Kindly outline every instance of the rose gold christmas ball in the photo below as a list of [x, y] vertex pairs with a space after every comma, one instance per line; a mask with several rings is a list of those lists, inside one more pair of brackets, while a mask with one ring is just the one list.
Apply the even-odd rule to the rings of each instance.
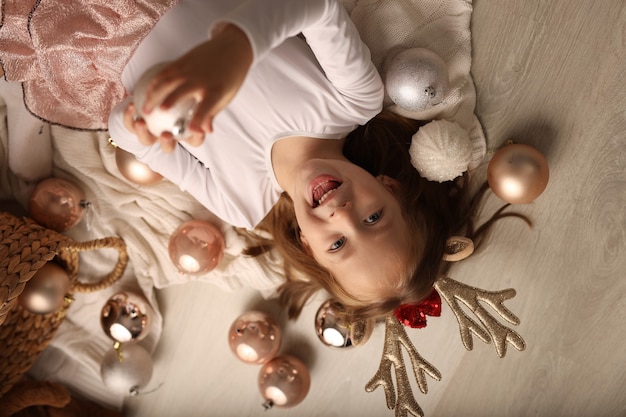
[[59, 310], [63, 305], [64, 299], [70, 290], [70, 281], [67, 271], [59, 265], [53, 262], [49, 262], [43, 265], [26, 284], [22, 293], [19, 298], [20, 305], [30, 312], [40, 314], [47, 314]]
[[162, 175], [154, 171], [146, 164], [137, 160], [134, 155], [118, 147], [115, 149], [115, 156], [116, 164], [121, 174], [129, 181], [139, 185], [152, 185], [162, 180]]
[[139, 294], [128, 291], [122, 291], [111, 296], [104, 305], [101, 311], [101, 325], [106, 335], [113, 340], [121, 343], [136, 342], [145, 338], [150, 332], [154, 315], [154, 311], [146, 298]]
[[306, 396], [310, 387], [310, 374], [306, 365], [299, 359], [291, 355], [281, 355], [264, 364], [259, 374], [258, 385], [261, 394], [266, 401], [264, 407], [267, 409], [275, 406], [283, 408], [293, 407], [302, 401]]
[[487, 176], [488, 183], [492, 191], [501, 199], [512, 204], [525, 204], [533, 201], [545, 190], [549, 177], [549, 169], [547, 161], [543, 154], [531, 146], [523, 144], [511, 144], [505, 146], [496, 152], [488, 165]]
[[32, 218], [40, 224], [58, 232], [63, 232], [73, 227], [82, 219], [84, 212], [85, 196], [81, 189], [70, 181], [59, 178], [48, 178], [38, 183], [35, 187], [30, 197], [29, 204], [29, 211]]
[[225, 244], [223, 236], [220, 230], [215, 226], [209, 222], [198, 220], [191, 220], [182, 224], [171, 236], [169, 241], [168, 250], [170, 259], [180, 272], [189, 274], [196, 275], [208, 272], [214, 269], [222, 260]]
[[327, 346], [338, 348], [348, 348], [366, 343], [371, 335], [374, 325], [371, 321], [367, 320], [350, 321], [345, 314], [345, 309], [342, 304], [332, 299], [329, 299], [321, 305], [316, 314], [315, 321], [315, 327], [316, 333], [321, 342]]
[[282, 337], [281, 329], [273, 318], [269, 315], [260, 311], [249, 311], [238, 317], [232, 324], [229, 330], [228, 339], [230, 348], [237, 358], [246, 363], [253, 364], [261, 364], [265, 363], [277, 355], [281, 345]]

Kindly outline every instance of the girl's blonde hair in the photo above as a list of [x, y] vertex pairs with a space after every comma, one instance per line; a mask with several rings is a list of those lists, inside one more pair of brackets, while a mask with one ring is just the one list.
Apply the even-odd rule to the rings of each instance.
[[487, 188], [485, 183], [473, 199], [469, 198], [467, 188], [462, 185], [468, 180], [465, 176], [453, 181], [441, 183], [428, 181], [421, 177], [411, 163], [408, 151], [412, 137], [424, 123], [405, 118], [388, 111], [384, 111], [368, 123], [349, 134], [344, 147], [344, 154], [349, 160], [365, 169], [374, 176], [386, 175], [399, 181], [401, 185], [399, 198], [410, 235], [415, 237], [407, 249], [410, 261], [405, 267], [406, 274], [392, 295], [373, 300], [364, 300], [353, 297], [339, 286], [328, 270], [319, 265], [302, 243], [292, 201], [285, 192], [258, 228], [271, 234], [272, 240], [258, 238], [256, 244], [248, 248], [246, 254], [255, 256], [274, 247], [283, 260], [286, 280], [278, 289], [280, 301], [286, 307], [290, 318], [297, 317], [309, 298], [321, 289], [325, 290], [346, 307], [354, 319], [380, 317], [392, 311], [402, 304], [419, 301], [429, 295], [438, 276], [446, 271], [448, 266], [443, 257], [447, 239], [456, 234], [468, 236], [476, 240], [497, 218], [515, 214], [502, 214], [502, 209], [480, 229], [474, 231], [474, 218], [477, 214], [476, 207]]

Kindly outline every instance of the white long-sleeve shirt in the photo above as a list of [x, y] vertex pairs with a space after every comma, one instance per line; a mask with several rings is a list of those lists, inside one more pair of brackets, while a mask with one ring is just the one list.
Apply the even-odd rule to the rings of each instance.
[[[123, 126], [122, 115], [128, 101], [120, 103], [112, 112], [109, 122], [109, 131], [115, 142], [194, 197], [216, 215], [229, 224], [252, 229], [260, 222], [277, 201], [282, 191], [275, 177], [271, 162], [271, 147], [278, 139], [293, 136], [304, 136], [332, 139], [342, 138], [357, 126], [366, 122], [382, 109], [383, 84], [371, 60], [369, 51], [363, 43], [349, 17], [337, 0], [182, 0], [160, 20], [153, 30], [143, 41], [124, 70], [122, 79], [129, 92], [144, 72], [156, 63], [173, 60], [207, 39], [207, 35], [216, 24], [230, 22], [241, 28], [248, 35], [255, 59], [246, 79], [232, 102], [214, 118], [213, 131], [198, 148], [181, 142], [171, 154], [164, 153], [158, 144], [145, 146]], [[306, 42], [294, 36], [300, 33], [305, 36]]]

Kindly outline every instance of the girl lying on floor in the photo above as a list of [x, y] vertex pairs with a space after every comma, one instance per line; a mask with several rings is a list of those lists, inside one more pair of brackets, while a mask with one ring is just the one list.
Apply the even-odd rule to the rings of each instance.
[[[293, 318], [316, 291], [324, 288], [359, 318], [382, 316], [406, 302], [418, 302], [430, 293], [434, 282], [446, 265], [443, 258], [446, 241], [452, 234], [471, 233], [470, 203], [465, 189], [453, 181], [440, 183], [424, 180], [410, 163], [408, 145], [421, 123], [382, 110], [384, 85], [358, 32], [338, 0], [238, 0], [183, 0], [170, 10], [141, 43], [124, 70], [122, 78], [126, 88], [131, 92], [144, 72], [158, 63], [170, 62], [150, 81], [142, 108], [136, 109], [130, 97], [118, 105], [110, 116], [109, 129], [115, 143], [194, 196], [221, 219], [237, 227], [266, 230], [274, 237], [271, 242], [259, 239], [259, 246], [250, 248], [250, 255], [275, 247], [284, 258], [287, 280], [278, 291]], [[189, 125], [190, 137], [179, 141], [169, 132], [154, 137], [139, 114], [148, 115], [157, 108], [165, 110], [191, 97], [198, 103]]]

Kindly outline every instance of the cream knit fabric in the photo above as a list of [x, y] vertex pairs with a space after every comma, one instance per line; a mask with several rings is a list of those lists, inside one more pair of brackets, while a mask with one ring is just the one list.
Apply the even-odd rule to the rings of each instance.
[[372, 58], [384, 79], [385, 70], [384, 64], [387, 57], [403, 49], [418, 47], [427, 48], [435, 52], [446, 62], [450, 80], [449, 91], [443, 103], [422, 112], [408, 112], [396, 106], [389, 100], [385, 102], [394, 111], [407, 117], [421, 120], [444, 119], [454, 121], [467, 130], [473, 146], [471, 169], [479, 165], [486, 153], [486, 143], [482, 126], [474, 113], [476, 98], [475, 87], [470, 73], [471, 61], [471, 41], [470, 24], [472, 9], [471, 1], [457, 0], [429, 1], [411, 0], [341, 0], [372, 53]]

